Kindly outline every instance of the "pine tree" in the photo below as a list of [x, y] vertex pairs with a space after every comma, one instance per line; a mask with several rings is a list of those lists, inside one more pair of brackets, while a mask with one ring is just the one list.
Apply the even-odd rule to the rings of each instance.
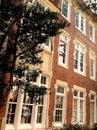
[[[34, 97], [36, 92], [39, 95], [44, 95], [47, 90], [47, 88], [36, 86], [31, 87], [30, 81], [33, 76], [38, 76], [41, 71], [42, 70], [34, 70], [30, 71], [28, 70], [28, 66], [29, 64], [33, 65], [37, 65], [42, 63], [43, 62], [40, 56], [38, 55], [44, 50], [40, 48], [41, 44], [46, 42], [50, 36], [51, 37], [55, 36], [60, 33], [61, 33], [61, 29], [62, 29], [67, 26], [67, 22], [63, 20], [62, 19], [59, 15], [59, 14], [48, 9], [47, 9], [38, 3], [37, 2], [32, 5], [29, 6], [27, 2], [24, 3], [20, 0], [1, 0], [0, 9], [0, 102], [1, 106], [4, 101], [4, 99], [8, 94], [12, 88], [13, 84], [13, 83], [18, 85], [20, 88], [21, 84], [25, 85], [24, 91], [28, 91], [27, 92]], [[9, 74], [9, 81], [6, 82], [6, 74]], [[19, 77], [14, 80], [14, 83], [13, 80], [13, 76]], [[25, 77], [25, 81], [20, 79], [22, 79], [22, 77]], [[16, 66], [16, 62], [18, 58], [18, 63]]]

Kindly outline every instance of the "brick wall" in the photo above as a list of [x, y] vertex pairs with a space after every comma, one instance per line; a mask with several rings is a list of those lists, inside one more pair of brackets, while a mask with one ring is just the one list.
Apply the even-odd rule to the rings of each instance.
[[[59, 36], [56, 37], [54, 43], [54, 47], [53, 54], [54, 52], [53, 59], [52, 68], [53, 70], [51, 82], [51, 92], [49, 110], [49, 125], [52, 126], [54, 121], [54, 110], [55, 92], [55, 87], [56, 81], [57, 79], [68, 83], [69, 91], [68, 93], [67, 91], [67, 102], [66, 117], [67, 123], [71, 123], [72, 119], [72, 114], [73, 100], [73, 92], [72, 94], [73, 85], [82, 86], [80, 87], [86, 88], [86, 110], [87, 114], [86, 115], [86, 119], [87, 123], [90, 123], [90, 100], [89, 96], [90, 90], [97, 92], [97, 81], [93, 80], [90, 79], [90, 74], [89, 57], [89, 53], [90, 49], [94, 51], [95, 52], [97, 52], [97, 44], [94, 44], [97, 43], [97, 39], [96, 37], [96, 42], [94, 43], [90, 41], [89, 36], [89, 20], [91, 20], [91, 17], [90, 19], [86, 16], [87, 17], [86, 30], [86, 35], [85, 35], [78, 30], [75, 26], [75, 17], [74, 13], [75, 5], [72, 6], [71, 22], [70, 26], [65, 28], [65, 30], [68, 34], [69, 33], [70, 38], [69, 49], [69, 68], [67, 69], [62, 67], [58, 65], [58, 50], [59, 40]], [[78, 74], [74, 72], [74, 40], [76, 39], [80, 41], [85, 45], [86, 49], [86, 76], [83, 76]], [[97, 27], [96, 29], [96, 35], [97, 33]], [[97, 66], [96, 67], [97, 69]]]

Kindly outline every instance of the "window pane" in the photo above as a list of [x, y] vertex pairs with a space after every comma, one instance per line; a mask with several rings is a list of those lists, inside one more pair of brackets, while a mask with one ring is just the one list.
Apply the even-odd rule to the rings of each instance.
[[62, 110], [56, 110], [55, 117], [55, 121], [57, 122], [61, 122], [62, 120]]
[[74, 69], [77, 70], [77, 71], [83, 73], [81, 72], [85, 73], [85, 48], [81, 45], [77, 43], [75, 45], [74, 58]]
[[77, 111], [74, 111], [73, 116], [73, 121], [76, 122], [77, 122]]
[[76, 16], [75, 21], [77, 27], [79, 27], [79, 14], [80, 13], [76, 12]]
[[45, 45], [49, 47], [50, 46], [50, 42], [49, 38], [48, 38], [45, 43]]
[[64, 88], [62, 87], [58, 87], [57, 90], [57, 92], [62, 93], [64, 93]]
[[66, 17], [68, 17], [68, 2], [65, 0], [63, 1], [62, 10], [62, 14]]
[[74, 68], [77, 69], [78, 67], [78, 50], [75, 50], [74, 63]]
[[83, 92], [80, 92], [80, 97], [83, 98]]
[[86, 23], [85, 18], [82, 13], [81, 13], [76, 10], [75, 21], [75, 25], [80, 31], [85, 32], [85, 27], [86, 29], [85, 25], [86, 27], [85, 21]]
[[23, 105], [22, 109], [21, 122], [22, 123], [31, 123], [32, 109], [33, 106], [29, 105]]
[[64, 105], [63, 107], [64, 101], [64, 87], [62, 87], [58, 86], [56, 93], [56, 97], [55, 106], [55, 122], [62, 122], [62, 118], [64, 115], [63, 116], [63, 111]]
[[7, 121], [6, 122], [7, 124], [11, 124], [14, 123], [14, 120], [16, 108], [17, 104], [18, 92], [18, 86], [13, 86], [13, 89], [11, 90], [10, 97], [9, 105], [8, 110]]
[[41, 84], [44, 84], [45, 86], [46, 82], [46, 77], [45, 76], [41, 76]]
[[81, 31], [84, 31], [84, 19], [85, 18], [81, 17]]
[[41, 123], [42, 122], [42, 118], [43, 106], [38, 106], [38, 110], [37, 117], [37, 123]]
[[74, 91], [74, 96], [78, 96], [78, 92], [76, 91]]
[[83, 72], [83, 66], [84, 68], [83, 64], [83, 60], [84, 62], [83, 58], [83, 54], [81, 52], [80, 55], [80, 71]]
[[95, 65], [96, 66], [95, 62], [96, 64], [95, 59], [95, 55], [91, 54], [90, 55], [90, 76], [93, 78], [95, 78], [95, 67], [96, 69]]
[[93, 102], [91, 102], [91, 109], [90, 107], [91, 111], [91, 122], [92, 122], [96, 121], [94, 119], [95, 111], [94, 113], [95, 109], [94, 111], [95, 105], [95, 103]]
[[66, 43], [61, 41], [60, 44], [60, 49], [59, 54], [60, 62], [65, 64], [66, 60]]
[[43, 110], [43, 104], [44, 96], [40, 96], [39, 98], [39, 102], [37, 115], [37, 123], [42, 123]]
[[73, 101], [74, 99], [73, 108], [73, 121], [76, 122], [84, 122], [85, 117], [84, 116], [84, 99], [85, 101], [84, 97], [84, 93], [80, 91], [75, 90], [77, 91], [74, 91], [74, 97]]
[[78, 104], [77, 99], [74, 99], [74, 103], [73, 112], [73, 121], [76, 122], [77, 120], [77, 116], [78, 114], [77, 115], [78, 109], [77, 111], [78, 107], [77, 109], [77, 102]]
[[21, 118], [21, 123], [31, 123], [32, 110], [33, 106], [33, 101], [32, 97], [29, 96], [27, 92], [26, 94], [25, 92], [24, 97], [22, 109]]
[[63, 106], [63, 97], [57, 96], [56, 99], [56, 108], [62, 108]]
[[74, 99], [74, 110], [78, 111], [77, 110], [77, 99]]
[[94, 95], [91, 95], [91, 100], [94, 100]]

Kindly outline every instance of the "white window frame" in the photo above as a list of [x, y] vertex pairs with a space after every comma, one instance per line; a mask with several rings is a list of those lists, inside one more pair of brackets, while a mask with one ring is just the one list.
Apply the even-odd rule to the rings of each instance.
[[[56, 91], [55, 95], [56, 93], [55, 98], [55, 104], [54, 117], [54, 126], [57, 127], [62, 127], [64, 123], [65, 115], [65, 111], [66, 105], [65, 107], [66, 103], [66, 88], [60, 85], [58, 85], [57, 84]], [[61, 114], [62, 118], [62, 121], [57, 122], [59, 121], [55, 121], [55, 118], [56, 110], [61, 110], [62, 112], [62, 116]], [[57, 96], [63, 98], [62, 108], [61, 109], [59, 108], [60, 109], [56, 108], [56, 104]], [[58, 92], [58, 87], [64, 89], [64, 92]]]
[[[95, 92], [91, 92], [90, 95], [90, 122], [91, 124], [96, 123], [96, 93]], [[91, 110], [91, 104], [93, 105], [93, 109], [95, 110]], [[93, 95], [93, 99], [92, 97]]]
[[[20, 129], [24, 130], [25, 128], [29, 129], [36, 128], [44, 128], [45, 126], [46, 121], [47, 117], [46, 114], [47, 100], [47, 95], [44, 95], [43, 110], [42, 116], [42, 120], [41, 123], [37, 123], [36, 120], [37, 122], [37, 116], [38, 106], [40, 106], [40, 103], [39, 105], [33, 104], [33, 108], [31, 120], [31, 123], [21, 123], [21, 116], [22, 110], [22, 106], [24, 103], [23, 104], [24, 93], [19, 90], [19, 92], [17, 102], [18, 106], [17, 104], [15, 115], [14, 122], [13, 124], [6, 124], [6, 129], [4, 130], [12, 130], [14, 129], [12, 128], [17, 129], [21, 130]], [[36, 82], [32, 82], [35, 84], [40, 86], [42, 85], [46, 87], [50, 86], [49, 85], [49, 76], [42, 74], [40, 74], [39, 77], [38, 77]], [[42, 83], [41, 82], [41, 76], [45, 76], [46, 78], [46, 84]]]
[[[85, 46], [82, 45], [78, 43], [75, 43], [74, 50], [74, 71], [80, 74], [85, 74], [86, 72], [86, 50]], [[75, 65], [76, 63], [76, 67]], [[82, 59], [81, 60], [81, 58], [82, 58]], [[82, 70], [81, 71], [81, 69], [82, 69]]]
[[60, 35], [59, 48], [59, 52], [58, 61], [59, 65], [63, 67], [67, 67], [68, 66], [68, 62], [69, 50], [69, 38], [66, 34], [62, 34]]
[[76, 10], [75, 13], [75, 24], [76, 28], [80, 30], [82, 33], [86, 34], [86, 20], [84, 15], [80, 12]]
[[[85, 92], [80, 90], [77, 90], [76, 89], [73, 91], [73, 123], [78, 123], [79, 122], [79, 123], [84, 123], [85, 122]], [[81, 105], [81, 100], [83, 104], [83, 108], [82, 108], [82, 111], [81, 111], [79, 106]], [[76, 109], [74, 109], [74, 100], [76, 100], [77, 103], [76, 105]], [[82, 114], [82, 121], [80, 120], [80, 113], [84, 113]], [[74, 95], [75, 90], [77, 92], [77, 95]], [[83, 94], [83, 97], [80, 96], [81, 93]], [[75, 118], [74, 115], [76, 116]], [[74, 114], [75, 112], [76, 114]], [[76, 118], [76, 119], [75, 119]]]
[[[61, 5], [61, 12], [62, 16], [63, 16], [68, 20], [70, 20], [71, 14], [71, 0], [62, 0]], [[66, 12], [67, 10], [66, 16], [63, 12], [63, 5], [66, 1], [67, 3], [67, 9]]]
[[91, 41], [95, 42], [95, 29], [94, 25], [90, 24], [89, 27], [89, 36]]
[[95, 53], [90, 52], [90, 78], [94, 80], [96, 80], [96, 58]]
[[[45, 50], [50, 52], [51, 50], [52, 52], [53, 46], [53, 42], [54, 38], [50, 37], [49, 37], [45, 43], [44, 42], [42, 48]], [[47, 44], [46, 45], [46, 43], [47, 43]]]

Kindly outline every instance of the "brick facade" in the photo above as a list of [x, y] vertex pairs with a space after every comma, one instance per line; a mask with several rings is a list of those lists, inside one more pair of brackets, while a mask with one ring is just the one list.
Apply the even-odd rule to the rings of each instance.
[[[67, 83], [66, 90], [67, 88], [66, 99], [66, 108], [63, 109], [66, 111], [66, 119], [64, 119], [64, 123], [68, 123], [68, 124], [72, 123], [73, 109], [73, 94], [74, 86], [78, 86], [86, 91], [86, 123], [90, 123], [90, 96], [89, 98], [90, 91], [96, 92], [97, 95], [97, 72], [96, 75], [96, 80], [94, 80], [90, 79], [90, 69], [89, 54], [90, 50], [91, 50], [96, 53], [96, 69], [97, 67], [97, 36], [96, 38], [97, 32], [97, 28], [96, 27], [95, 29], [95, 43], [92, 42], [89, 38], [89, 22], [91, 21], [96, 25], [94, 26], [97, 27], [97, 24], [92, 20], [93, 19], [86, 14], [85, 13], [87, 21], [86, 24], [86, 34], [84, 34], [75, 27], [75, 9], [78, 5], [73, 2], [72, 1], [71, 11], [70, 26], [65, 28], [63, 31], [69, 35], [69, 43], [68, 62], [68, 66], [67, 68], [63, 67], [58, 64], [58, 53], [59, 45], [60, 35], [56, 36], [54, 39], [54, 44], [52, 53], [53, 55], [53, 60], [50, 59], [51, 53], [50, 54], [48, 57], [49, 61], [48, 59], [43, 67], [43, 64], [42, 67], [43, 72], [44, 70], [45, 67], [45, 75], [47, 72], [48, 74], [51, 78], [50, 89], [51, 87], [51, 95], [49, 96], [49, 100], [48, 117], [48, 126], [46, 127], [53, 127], [54, 123], [54, 117], [55, 99], [55, 95], [56, 91], [55, 86], [56, 88], [57, 81], [61, 81], [64, 83], [62, 84]], [[85, 46], [86, 50], [86, 75], [82, 75], [78, 73], [74, 72], [74, 43], [76, 40], [80, 41]], [[3, 125], [3, 129], [1, 130], [5, 130], [5, 126], [3, 123], [5, 119], [4, 119], [6, 116], [6, 106], [5, 106], [1, 109], [0, 110], [0, 129], [2, 124]], [[54, 9], [58, 8], [58, 9], [60, 13], [60, 9], [59, 7], [61, 4], [61, 0], [57, 0], [58, 4], [58, 7], [54, 7], [56, 8]], [[51, 69], [47, 64], [51, 64], [50, 62], [52, 62], [52, 70]], [[54, 4], [57, 4], [56, 1]], [[44, 59], [46, 60], [45, 57]], [[53, 6], [55, 5], [51, 5]], [[47, 56], [47, 53], [46, 54]]]
[[[86, 16], [87, 21], [86, 24], [86, 35], [85, 35], [75, 27], [75, 9], [77, 5], [72, 2], [71, 13], [70, 26], [65, 28], [65, 31], [69, 34], [70, 38], [69, 47], [69, 61], [68, 68], [65, 68], [58, 65], [58, 54], [59, 40], [59, 36], [56, 37], [54, 43], [53, 57], [52, 70], [51, 88], [51, 93], [52, 93], [50, 97], [49, 114], [49, 120], [50, 126], [52, 126], [52, 122], [54, 122], [54, 110], [55, 92], [55, 88], [56, 80], [58, 80], [63, 81], [68, 83], [68, 86], [69, 90], [67, 93], [67, 100], [66, 117], [66, 122], [64, 123], [70, 123], [72, 122], [73, 108], [73, 91], [72, 93], [73, 87], [74, 85], [79, 86], [86, 89], [86, 122], [89, 123], [90, 123], [90, 101], [89, 94], [91, 90], [97, 92], [97, 72], [96, 75], [96, 80], [91, 80], [90, 77], [90, 72], [89, 55], [89, 51], [92, 50], [95, 52], [97, 52], [97, 38], [95, 39], [95, 43], [91, 42], [89, 38], [89, 22], [93, 19], [87, 15]], [[86, 49], [86, 76], [83, 76], [79, 74], [74, 72], [74, 42], [76, 39], [78, 40], [85, 45]], [[97, 29], [96, 27], [95, 31], [95, 32], [97, 35]], [[97, 57], [96, 59], [96, 69], [97, 67]], [[94, 21], [95, 25], [96, 26], [96, 23]], [[96, 38], [96, 34], [95, 36]], [[97, 53], [96, 54], [97, 56]]]

